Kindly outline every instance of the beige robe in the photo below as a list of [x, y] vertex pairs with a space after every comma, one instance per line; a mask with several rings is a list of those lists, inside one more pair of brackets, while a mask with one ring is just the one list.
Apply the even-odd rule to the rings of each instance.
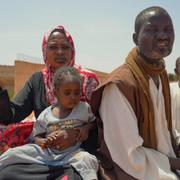
[[162, 92], [162, 87], [161, 82], [158, 90], [151, 77], [149, 81], [150, 88], [150, 92], [154, 107], [155, 117], [155, 121], [157, 140], [157, 145], [158, 151], [148, 148], [142, 147], [143, 141], [142, 137], [139, 135], [138, 128], [137, 119], [135, 114], [131, 106], [125, 96], [124, 96], [116, 85], [112, 83], [106, 86], [104, 90], [101, 103], [99, 112], [103, 122], [104, 132], [104, 138], [111, 155], [113, 161], [123, 169], [127, 173], [137, 179], [144, 180], [173, 180], [177, 179], [176, 175], [170, 170], [170, 166], [168, 156], [175, 157], [175, 155], [171, 144], [170, 135], [167, 127], [167, 123], [165, 115], [164, 100]]

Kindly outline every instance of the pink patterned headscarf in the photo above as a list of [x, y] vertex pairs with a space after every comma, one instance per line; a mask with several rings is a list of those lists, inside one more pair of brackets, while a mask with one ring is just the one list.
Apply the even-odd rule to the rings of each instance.
[[71, 45], [72, 49], [72, 58], [68, 65], [69, 66], [73, 66], [75, 62], [75, 50], [74, 43], [70, 34], [65, 30], [63, 26], [58, 26], [50, 30], [44, 35], [42, 45], [43, 58], [45, 63], [47, 63], [46, 54], [46, 49], [48, 40], [51, 34], [54, 30], [62, 30], [65, 34], [66, 37], [68, 41]]
[[71, 36], [65, 29], [63, 26], [58, 26], [53, 29], [49, 30], [44, 36], [42, 44], [42, 49], [44, 61], [47, 66], [42, 71], [44, 81], [46, 92], [46, 97], [49, 103], [50, 104], [54, 104], [58, 101], [57, 100], [53, 92], [53, 80], [54, 74], [47, 63], [46, 54], [46, 50], [47, 42], [52, 32], [57, 29], [62, 30], [63, 30], [68, 41], [71, 45], [72, 49], [72, 58], [68, 65], [69, 66], [73, 66], [78, 70], [81, 75], [83, 79], [83, 86], [81, 100], [89, 102], [92, 92], [97, 86], [99, 83], [99, 82], [96, 75], [92, 72], [84, 69], [79, 66], [75, 65], [75, 49], [73, 40]]

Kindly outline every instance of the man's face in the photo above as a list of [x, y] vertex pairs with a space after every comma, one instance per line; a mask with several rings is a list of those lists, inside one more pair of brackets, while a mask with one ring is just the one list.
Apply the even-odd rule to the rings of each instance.
[[173, 45], [174, 39], [174, 31], [172, 22], [169, 16], [165, 14], [157, 15], [153, 12], [149, 12], [149, 13], [146, 18], [142, 21], [140, 29], [138, 34], [137, 35], [136, 44], [138, 48], [140, 53], [146, 57], [148, 59], [157, 61], [167, 56], [171, 53]]

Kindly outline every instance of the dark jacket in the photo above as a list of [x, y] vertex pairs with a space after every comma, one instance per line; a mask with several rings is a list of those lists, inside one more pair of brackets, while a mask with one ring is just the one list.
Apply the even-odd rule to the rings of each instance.
[[34, 111], [36, 119], [40, 113], [47, 107], [49, 106], [49, 105], [46, 99], [45, 85], [43, 80], [43, 76], [41, 72], [35, 72], [29, 79], [26, 83], [22, 90], [17, 94], [13, 101], [10, 101], [6, 90], [1, 90], [0, 93], [0, 123], [7, 124], [18, 122], [19, 122], [25, 118], [29, 115]]

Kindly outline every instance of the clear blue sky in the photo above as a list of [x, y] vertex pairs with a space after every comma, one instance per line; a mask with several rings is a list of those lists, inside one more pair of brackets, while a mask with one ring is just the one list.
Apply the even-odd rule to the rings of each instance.
[[[166, 61], [168, 72], [173, 72], [175, 60], [180, 54], [180, 0], [100, 0], [32, 0], [1, 0], [0, 11], [0, 65], [13, 65], [18, 53], [26, 54], [35, 57], [42, 58], [41, 45], [43, 34], [49, 29], [61, 24], [65, 26], [72, 36], [74, 40], [76, 49], [76, 62], [84, 67], [98, 70], [108, 72], [112, 71], [116, 67], [123, 63], [126, 56], [129, 51], [134, 45], [132, 39], [132, 34], [134, 30], [134, 21], [137, 14], [144, 8], [154, 5], [158, 5], [163, 7], [168, 11], [172, 18], [176, 32], [174, 47], [172, 54], [166, 58]], [[44, 63], [40, 60], [33, 60], [34, 63]]]

